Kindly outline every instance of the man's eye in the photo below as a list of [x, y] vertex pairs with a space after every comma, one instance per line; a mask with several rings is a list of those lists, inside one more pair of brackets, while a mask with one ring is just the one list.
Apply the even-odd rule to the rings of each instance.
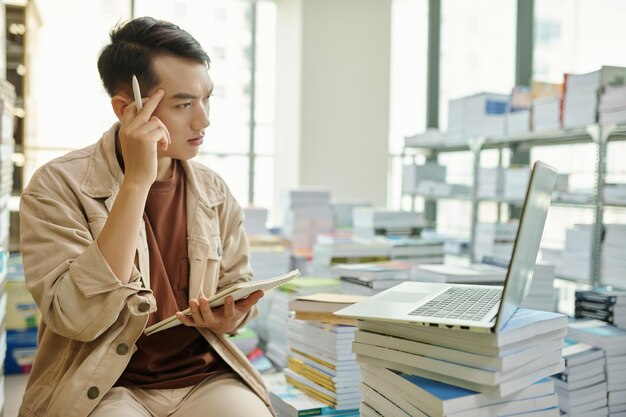
[[188, 102], [184, 103], [177, 105], [177, 108], [184, 109], [185, 109], [191, 106], [191, 102]]

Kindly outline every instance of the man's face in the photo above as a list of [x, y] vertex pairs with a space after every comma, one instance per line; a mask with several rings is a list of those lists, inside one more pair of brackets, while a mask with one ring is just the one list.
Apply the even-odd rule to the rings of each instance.
[[209, 97], [214, 87], [204, 64], [174, 56], [161, 56], [154, 60], [153, 65], [161, 83], [148, 93], [153, 94], [159, 89], [163, 89], [165, 94], [153, 114], [163, 122], [169, 131], [171, 143], [166, 151], [158, 150], [159, 156], [183, 160], [189, 159], [197, 155], [205, 133], [205, 128], [209, 127]]

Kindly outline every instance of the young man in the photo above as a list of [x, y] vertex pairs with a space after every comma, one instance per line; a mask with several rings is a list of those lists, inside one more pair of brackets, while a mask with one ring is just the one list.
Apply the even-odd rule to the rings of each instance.
[[[42, 312], [38, 350], [20, 410], [20, 416], [62, 417], [145, 416], [270, 416], [272, 412], [261, 377], [226, 335], [234, 333], [257, 312], [255, 304], [262, 295], [261, 290], [236, 303], [229, 297], [222, 308], [209, 309], [206, 297], [238, 282], [250, 280], [249, 248], [242, 224], [244, 214], [221, 178], [211, 170], [188, 160], [197, 155], [209, 122], [209, 99], [213, 85], [208, 73], [209, 58], [195, 39], [174, 24], [141, 17], [113, 29], [110, 43], [101, 53], [97, 66], [118, 121], [96, 144], [61, 157], [38, 169], [21, 198], [21, 244], [27, 285]], [[176, 313], [183, 324], [147, 337], [144, 328]], [[143, 109], [138, 112], [130, 80], [136, 74], [143, 93]], [[189, 306], [193, 317], [189, 318], [179, 313]]]

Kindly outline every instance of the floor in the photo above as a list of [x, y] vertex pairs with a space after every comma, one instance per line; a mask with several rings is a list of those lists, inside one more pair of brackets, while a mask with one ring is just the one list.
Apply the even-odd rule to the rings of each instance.
[[28, 378], [28, 374], [19, 374], [17, 375], [5, 375], [5, 402], [4, 417], [17, 417], [18, 411], [26, 384]]

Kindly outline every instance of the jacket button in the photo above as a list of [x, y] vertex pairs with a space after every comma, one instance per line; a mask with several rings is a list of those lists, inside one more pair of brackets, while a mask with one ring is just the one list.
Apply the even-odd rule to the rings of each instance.
[[218, 246], [217, 251], [218, 256], [220, 256], [221, 257], [223, 253], [222, 248], [221, 246]]
[[88, 389], [87, 395], [89, 399], [94, 399], [98, 397], [100, 392], [99, 393], [99, 389], [95, 386], [93, 386]]
[[129, 349], [127, 344], [121, 343], [117, 346], [116, 351], [116, 353], [120, 355], [125, 355], [128, 351]]
[[139, 304], [138, 308], [140, 312], [147, 312], [150, 308], [150, 304], [147, 302], [143, 302]]

